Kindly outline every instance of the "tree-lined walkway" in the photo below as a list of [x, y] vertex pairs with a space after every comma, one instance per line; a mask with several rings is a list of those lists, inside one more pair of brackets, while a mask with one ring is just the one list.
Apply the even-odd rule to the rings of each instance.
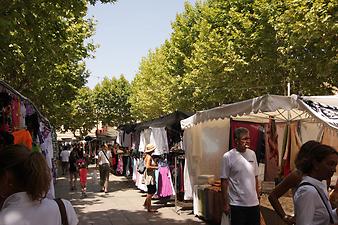
[[81, 198], [80, 185], [77, 186], [77, 192], [70, 191], [68, 180], [64, 175], [59, 177], [55, 185], [56, 197], [62, 197], [71, 201], [78, 215], [80, 221], [79, 225], [131, 225], [136, 224], [140, 225], [145, 224], [168, 225], [173, 224], [207, 224], [188, 212], [182, 212], [180, 215], [175, 212], [174, 204], [170, 204], [165, 206], [161, 204], [155, 204], [159, 201], [154, 200], [153, 205], [159, 211], [156, 213], [148, 213], [142, 206], [145, 198], [145, 194], [136, 189], [133, 182], [124, 177], [119, 177], [111, 175], [110, 179], [109, 190], [110, 192], [106, 194], [104, 193], [98, 192], [99, 188], [97, 184], [93, 181], [92, 176], [93, 168], [89, 168], [87, 194], [89, 196], [85, 198]]

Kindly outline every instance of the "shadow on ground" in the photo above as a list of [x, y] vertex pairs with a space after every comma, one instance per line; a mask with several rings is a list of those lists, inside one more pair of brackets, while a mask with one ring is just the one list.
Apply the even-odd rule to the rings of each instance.
[[203, 221], [199, 220], [191, 214], [192, 210], [188, 211], [180, 212], [181, 215], [176, 214], [175, 209], [175, 203], [171, 200], [165, 201], [158, 199], [153, 199], [153, 208], [158, 209], [158, 213], [149, 213], [144, 209], [141, 206], [144, 200], [145, 193], [137, 190], [132, 180], [122, 177], [111, 176], [111, 179], [109, 183], [109, 193], [105, 193], [99, 192], [99, 183], [93, 181], [92, 176], [93, 168], [89, 168], [87, 191], [87, 197], [81, 199], [81, 189], [77, 181], [77, 190], [74, 191], [70, 191], [69, 181], [67, 176], [61, 176], [57, 178], [57, 182], [55, 186], [56, 192], [56, 197], [60, 197], [71, 201], [78, 215], [79, 221], [79, 225], [131, 225], [136, 224], [140, 225], [151, 224], [161, 225], [180, 224], [189, 224], [193, 225], [198, 224], [207, 224]]
[[132, 225], [136, 224], [140, 225], [153, 224], [159, 225], [182, 224], [192, 225], [201, 224], [205, 224], [204, 222], [200, 222], [190, 219], [182, 220], [178, 220], [174, 218], [170, 219], [162, 217], [164, 216], [160, 212], [156, 213], [148, 213], [142, 210], [131, 211], [123, 210], [118, 210], [112, 209], [112, 210], [92, 212], [88, 213], [79, 217], [81, 225], [89, 225], [93, 224], [98, 225]]

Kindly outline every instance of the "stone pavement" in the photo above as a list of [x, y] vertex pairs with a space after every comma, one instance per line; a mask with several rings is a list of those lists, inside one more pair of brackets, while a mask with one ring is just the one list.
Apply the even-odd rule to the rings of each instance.
[[145, 198], [145, 194], [136, 189], [134, 183], [130, 180], [124, 177], [120, 177], [112, 175], [111, 174], [109, 186], [109, 193], [104, 193], [98, 192], [99, 186], [93, 178], [93, 173], [94, 169], [90, 166], [88, 175], [87, 196], [86, 198], [81, 198], [81, 192], [80, 185], [77, 186], [77, 191], [70, 191], [69, 185], [67, 177], [63, 176], [58, 177], [55, 186], [56, 197], [60, 197], [71, 201], [79, 217], [79, 225], [136, 225], [154, 224], [158, 225], [185, 224], [189, 225], [206, 224], [205, 222], [197, 218], [192, 214], [192, 210], [186, 210], [176, 213], [174, 203], [170, 201], [167, 205], [157, 204], [159, 200], [153, 200], [153, 206], [159, 211], [156, 213], [148, 213], [142, 206]]

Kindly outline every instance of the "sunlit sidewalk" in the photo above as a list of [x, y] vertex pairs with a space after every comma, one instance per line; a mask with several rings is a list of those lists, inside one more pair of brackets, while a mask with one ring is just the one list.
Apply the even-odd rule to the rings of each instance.
[[156, 213], [148, 213], [142, 206], [145, 198], [145, 194], [136, 189], [133, 182], [124, 177], [119, 177], [111, 175], [109, 186], [109, 193], [105, 193], [99, 192], [99, 186], [98, 184], [99, 178], [95, 181], [93, 177], [94, 168], [92, 164], [89, 169], [88, 178], [87, 195], [86, 199], [81, 197], [81, 189], [79, 183], [78, 183], [76, 191], [70, 191], [68, 177], [62, 176], [58, 177], [55, 185], [56, 197], [62, 197], [71, 201], [78, 214], [80, 225], [87, 225], [91, 224], [100, 225], [111, 225], [154, 224], [158, 225], [183, 224], [207, 224], [203, 221], [202, 221], [191, 214], [191, 211], [183, 211], [177, 214], [173, 203], [165, 206], [161, 204], [155, 204], [159, 201], [153, 200], [153, 206], [159, 211]]

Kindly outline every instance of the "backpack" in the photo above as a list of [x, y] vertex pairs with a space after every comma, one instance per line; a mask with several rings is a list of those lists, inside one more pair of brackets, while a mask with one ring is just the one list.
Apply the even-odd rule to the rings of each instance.
[[137, 167], [137, 171], [141, 174], [143, 174], [145, 172], [146, 168], [145, 164], [144, 159], [140, 159], [139, 163]]

